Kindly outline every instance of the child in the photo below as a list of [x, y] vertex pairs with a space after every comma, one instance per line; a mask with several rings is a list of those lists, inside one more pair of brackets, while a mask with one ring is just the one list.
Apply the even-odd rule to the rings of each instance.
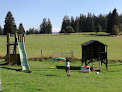
[[68, 59], [66, 59], [65, 64], [67, 76], [68, 76], [72, 75], [69, 73], [70, 67], [70, 63]]

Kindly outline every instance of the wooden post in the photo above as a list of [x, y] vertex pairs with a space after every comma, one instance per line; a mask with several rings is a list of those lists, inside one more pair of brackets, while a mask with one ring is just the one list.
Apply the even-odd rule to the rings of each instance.
[[62, 53], [62, 58], [64, 55], [62, 51]]
[[25, 34], [22, 34], [22, 42], [24, 38], [24, 44], [25, 42]]
[[42, 47], [41, 49], [41, 60], [42, 58]]
[[9, 43], [10, 45], [9, 41], [10, 35], [8, 32], [7, 37], [7, 62], [9, 65], [10, 61], [10, 46]]
[[21, 40], [19, 41], [22, 42], [22, 38], [23, 40], [22, 35], [20, 35]]
[[106, 48], [106, 69], [108, 69], [107, 62], [108, 64], [107, 57], [107, 45]]
[[18, 41], [19, 43], [19, 39], [20, 39], [18, 34]]
[[14, 48], [15, 52], [15, 64], [17, 64], [17, 52], [16, 48], [17, 44], [17, 32], [15, 35], [15, 50]]
[[72, 59], [74, 59], [73, 52], [71, 49], [72, 57]]

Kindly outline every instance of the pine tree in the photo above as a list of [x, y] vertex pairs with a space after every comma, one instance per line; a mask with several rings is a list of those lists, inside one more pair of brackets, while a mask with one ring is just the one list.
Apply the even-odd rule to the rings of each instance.
[[86, 22], [87, 28], [87, 32], [95, 32], [95, 27], [92, 15], [90, 14], [92, 13], [88, 13], [87, 19]]
[[79, 32], [79, 18], [77, 16], [75, 22], [74, 27], [74, 31], [75, 33]]
[[18, 29], [18, 34], [24, 34], [25, 32], [25, 30], [21, 22]]
[[120, 23], [122, 23], [122, 15], [121, 13], [119, 17]]
[[17, 30], [14, 18], [13, 17], [11, 12], [9, 11], [6, 16], [5, 20], [4, 31], [4, 35], [6, 35], [8, 33], [14, 34], [18, 31]]
[[75, 24], [74, 26], [75, 22], [74, 18], [75, 17], [71, 16], [71, 26], [74, 30], [74, 28]]
[[102, 29], [104, 29], [101, 31], [106, 32], [107, 28], [107, 15], [105, 15], [104, 18], [104, 25]]
[[3, 35], [3, 31], [4, 32], [1, 26], [0, 27], [0, 35]]
[[111, 11], [107, 16], [107, 31], [105, 32], [110, 33], [112, 29], [111, 16], [112, 16]]
[[112, 33], [113, 26], [115, 26], [116, 25], [119, 29], [120, 23], [119, 16], [117, 12], [117, 9], [115, 8], [112, 13], [113, 14], [109, 13], [108, 18], [108, 26], [107, 31], [108, 33]]
[[111, 34], [114, 35], [119, 35], [120, 34], [119, 29], [115, 24], [112, 28]]
[[79, 20], [79, 30], [80, 32], [84, 32], [86, 28], [85, 27], [86, 20], [86, 16], [81, 14]]
[[95, 27], [93, 19], [91, 21], [91, 32], [95, 32]]
[[47, 33], [47, 25], [46, 18], [44, 18], [42, 24], [40, 26], [40, 32], [38, 33], [45, 34]]
[[34, 28], [29, 28], [28, 34], [34, 34]]
[[60, 33], [62, 33], [62, 30], [65, 30], [67, 26], [71, 26], [71, 22], [70, 21], [69, 16], [64, 15], [66, 16], [63, 18], [63, 20]]
[[34, 29], [34, 34], [39, 34], [39, 33], [38, 29]]
[[47, 32], [48, 34], [52, 34], [52, 25], [50, 19], [48, 19], [47, 26]]
[[115, 8], [112, 13], [111, 19], [112, 27], [115, 25], [119, 27], [120, 23], [119, 17], [117, 11], [117, 9]]

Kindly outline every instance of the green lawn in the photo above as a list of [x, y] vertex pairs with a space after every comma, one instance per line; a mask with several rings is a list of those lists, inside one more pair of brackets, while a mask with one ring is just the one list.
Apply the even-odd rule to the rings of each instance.
[[[30, 68], [32, 72], [30, 73], [25, 73], [21, 71], [17, 71], [17, 70], [21, 69], [21, 66], [0, 65], [1, 81], [2, 87], [2, 91], [0, 92], [121, 92], [122, 90], [122, 63], [109, 63], [108, 65], [108, 69], [106, 72], [105, 67], [103, 64], [102, 72], [101, 72], [98, 74], [96, 74], [95, 70], [94, 72], [92, 71], [89, 73], [81, 73], [80, 70], [70, 70], [71, 75], [69, 78], [66, 74], [64, 69], [57, 69], [56, 66], [62, 66], [66, 65], [62, 62], [57, 61], [53, 64], [52, 65], [52, 61], [29, 61]], [[81, 63], [77, 61], [73, 62], [71, 62], [71, 66], [80, 67]], [[55, 68], [52, 68], [53, 67]]]
[[[52, 35], [48, 34], [50, 35], [30, 35], [26, 36], [26, 48], [27, 54], [29, 58], [34, 57], [41, 57], [41, 47], [43, 51], [43, 57], [52, 57], [52, 52], [71, 52], [71, 50], [72, 50], [74, 54], [74, 58], [76, 58], [81, 59], [82, 57], [81, 52], [82, 52], [81, 48], [81, 44], [90, 40], [97, 40], [107, 45], [108, 45], [108, 59], [111, 60], [122, 60], [122, 38], [120, 38], [109, 36], [100, 36], [85, 34], [80, 34], [64, 35]], [[0, 36], [0, 56], [5, 56], [6, 52], [6, 38], [5, 36], [3, 37]], [[61, 55], [58, 56], [61, 57]]]

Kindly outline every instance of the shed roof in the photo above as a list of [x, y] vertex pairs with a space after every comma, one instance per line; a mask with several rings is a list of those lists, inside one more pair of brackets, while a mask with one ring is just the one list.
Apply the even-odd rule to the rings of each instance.
[[95, 42], [97, 42], [105, 46], [108, 46], [96, 40], [89, 40], [89, 41], [82, 44], [80, 45], [85, 46], [86, 46], [91, 44]]

